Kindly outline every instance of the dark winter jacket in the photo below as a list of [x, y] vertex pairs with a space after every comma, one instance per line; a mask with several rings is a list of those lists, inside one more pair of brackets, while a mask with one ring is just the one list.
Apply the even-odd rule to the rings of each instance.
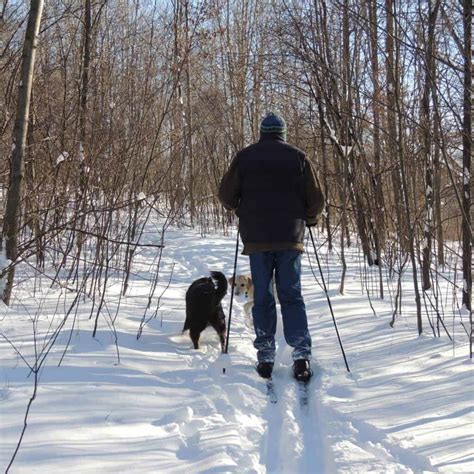
[[311, 164], [302, 151], [284, 141], [280, 136], [271, 134], [262, 134], [261, 139], [256, 143], [240, 151], [233, 160], [227, 172], [222, 179], [219, 190], [219, 199], [228, 210], [235, 210], [240, 220], [240, 233], [244, 246], [243, 255], [261, 251], [296, 249], [302, 251], [305, 225], [313, 225], [324, 206], [324, 197], [315, 172]]

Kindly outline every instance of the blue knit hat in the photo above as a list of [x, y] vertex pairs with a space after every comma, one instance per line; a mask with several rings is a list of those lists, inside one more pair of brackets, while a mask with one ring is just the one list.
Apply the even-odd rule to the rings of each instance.
[[283, 118], [276, 114], [272, 113], [268, 113], [261, 122], [260, 126], [260, 130], [261, 134], [265, 134], [269, 133], [273, 134], [277, 134], [285, 136], [286, 132], [286, 124]]

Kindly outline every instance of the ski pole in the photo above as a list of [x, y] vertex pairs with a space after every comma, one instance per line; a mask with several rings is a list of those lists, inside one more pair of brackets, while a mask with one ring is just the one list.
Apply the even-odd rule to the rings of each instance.
[[[229, 315], [227, 331], [225, 347], [223, 354], [228, 354], [229, 338], [230, 334], [231, 322], [233, 302], [234, 292], [236, 273], [237, 262], [238, 254], [240, 229], [238, 227], [235, 249], [234, 263], [233, 272], [231, 290], [231, 295], [229, 309]], [[223, 373], [225, 373], [225, 366], [223, 369]]]
[[314, 250], [320, 275], [322, 280], [324, 290], [328, 303], [329, 308], [331, 313], [335, 328], [340, 347], [342, 352], [345, 364], [348, 372], [350, 372], [349, 366], [347, 360], [338, 328], [331, 302], [326, 285], [321, 267], [315, 243], [312, 232], [310, 227], [308, 227], [309, 232]]

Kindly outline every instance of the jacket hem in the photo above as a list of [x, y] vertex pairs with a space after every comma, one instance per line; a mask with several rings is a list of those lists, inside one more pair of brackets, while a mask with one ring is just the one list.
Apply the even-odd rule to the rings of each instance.
[[244, 243], [244, 247], [241, 255], [249, 255], [253, 253], [269, 251], [288, 250], [297, 250], [303, 253], [304, 249], [304, 243], [288, 242], [284, 242], [282, 243]]

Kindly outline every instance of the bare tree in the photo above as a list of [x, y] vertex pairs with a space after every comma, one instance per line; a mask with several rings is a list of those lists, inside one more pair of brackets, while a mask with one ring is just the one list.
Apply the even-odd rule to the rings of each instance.
[[[214, 194], [223, 172], [237, 150], [258, 137], [259, 120], [265, 111], [279, 110], [288, 121], [289, 139], [307, 152], [320, 174], [327, 197], [323, 226], [328, 247], [337, 248], [342, 270], [340, 287], [343, 292], [348, 245], [359, 241], [364, 254], [363, 271], [380, 297], [390, 294], [391, 277], [400, 280], [411, 271], [420, 333], [422, 319], [430, 314], [426, 302], [436, 292], [437, 262], [450, 271], [454, 253], [448, 241], [463, 241], [464, 300], [470, 301], [472, 236], [471, 175], [469, 158], [472, 148], [468, 118], [468, 47], [464, 38], [461, 3], [451, 0], [394, 0], [353, 2], [348, 0], [279, 1], [236, 0], [152, 2], [93, 1], [69, 2], [52, 0], [45, 5], [44, 25], [37, 57], [34, 93], [27, 119], [33, 124], [26, 136], [28, 158], [25, 173], [28, 194], [19, 204], [15, 263], [36, 257], [36, 271], [48, 272], [48, 258], [54, 263], [52, 282], [78, 288], [83, 285], [88, 295], [98, 294], [91, 319], [100, 327], [105, 289], [112, 269], [122, 272], [122, 292], [127, 293], [141, 249], [144, 223], [149, 216], [167, 216], [178, 225], [197, 226], [204, 235], [218, 225], [226, 229], [235, 218], [223, 210]], [[20, 80], [21, 35], [26, 31], [26, 4], [3, 4], [0, 39], [0, 156], [10, 156], [15, 113], [13, 84]], [[10, 163], [0, 160], [0, 181], [4, 189], [15, 190], [4, 178]], [[420, 297], [426, 301], [423, 316]], [[402, 293], [396, 298], [401, 309]]]
[[[23, 47], [16, 116], [13, 132], [13, 138], [9, 185], [3, 227], [3, 237], [5, 241], [6, 254], [8, 259], [15, 263], [18, 255], [18, 235], [25, 165], [26, 144], [28, 131], [30, 103], [33, 81], [36, 50], [43, 8], [43, 0], [31, 0], [25, 37]], [[5, 303], [9, 304], [14, 280], [15, 266], [11, 265], [8, 272], [7, 281], [2, 298]]]
[[463, 7], [464, 51], [464, 83], [463, 106], [463, 170], [462, 223], [463, 271], [463, 291], [462, 302], [469, 311], [470, 315], [471, 331], [470, 336], [471, 346], [471, 358], [472, 356], [473, 325], [472, 316], [472, 254], [473, 236], [471, 224], [471, 197], [472, 175], [471, 165], [472, 155], [472, 108], [473, 104], [472, 97], [472, 82], [473, 78], [472, 61], [472, 2], [469, 0], [463, 0]]
[[441, 0], [436, 0], [435, 5], [429, 0], [427, 5], [428, 9], [428, 27], [425, 53], [425, 75], [421, 111], [421, 123], [423, 127], [423, 150], [425, 162], [425, 189], [426, 211], [424, 229], [422, 277], [423, 275], [423, 291], [428, 290], [432, 285], [430, 277], [430, 272], [432, 257], [432, 246], [433, 224], [434, 214], [433, 210], [434, 206], [434, 173], [433, 142], [431, 104], [432, 92], [434, 88], [433, 83], [435, 79], [435, 63], [434, 58], [435, 36], [435, 30], [436, 22]]

